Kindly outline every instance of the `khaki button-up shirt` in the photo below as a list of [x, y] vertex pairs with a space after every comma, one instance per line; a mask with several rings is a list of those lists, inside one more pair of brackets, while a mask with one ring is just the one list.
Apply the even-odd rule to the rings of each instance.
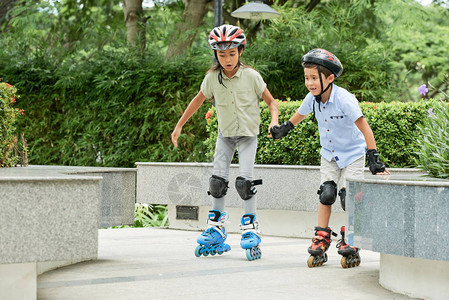
[[224, 137], [239, 136], [256, 136], [259, 134], [260, 118], [260, 107], [259, 102], [266, 87], [266, 84], [259, 73], [252, 68], [240, 66], [235, 75], [230, 78], [223, 74], [223, 84], [226, 86], [221, 85], [218, 80], [218, 70], [210, 72], [206, 75], [201, 85], [201, 90], [207, 99], [214, 98], [217, 115], [218, 125], [219, 130]]

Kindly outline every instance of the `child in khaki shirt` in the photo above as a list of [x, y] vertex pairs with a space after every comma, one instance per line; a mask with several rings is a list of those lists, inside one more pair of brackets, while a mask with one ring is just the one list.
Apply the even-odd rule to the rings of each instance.
[[187, 121], [198, 109], [206, 99], [214, 98], [218, 122], [218, 135], [214, 154], [213, 173], [209, 181], [209, 189], [208, 194], [212, 196], [213, 204], [208, 216], [207, 229], [196, 239], [199, 244], [195, 251], [195, 256], [220, 254], [230, 250], [230, 246], [224, 243], [227, 237], [227, 232], [225, 227], [228, 217], [225, 211], [225, 196], [227, 192], [229, 180], [229, 170], [234, 151], [238, 145], [239, 163], [239, 175], [236, 179], [235, 186], [238, 193], [244, 201], [244, 214], [241, 219], [242, 236], [240, 245], [246, 252], [248, 261], [262, 257], [259, 245], [261, 241], [258, 229], [259, 224], [256, 218], [256, 192], [255, 185], [261, 184], [261, 180], [252, 180], [260, 121], [260, 114], [259, 101], [261, 97], [267, 104], [271, 115], [271, 122], [268, 130], [273, 126], [278, 124], [278, 113], [277, 104], [267, 88], [260, 74], [255, 70], [240, 62], [240, 57], [246, 47], [246, 38], [241, 28], [230, 25], [223, 25], [213, 29], [210, 33], [209, 44], [213, 51], [217, 62], [207, 73], [201, 85], [201, 89], [188, 106], [171, 135], [173, 144], [177, 147], [177, 141], [183, 126]]

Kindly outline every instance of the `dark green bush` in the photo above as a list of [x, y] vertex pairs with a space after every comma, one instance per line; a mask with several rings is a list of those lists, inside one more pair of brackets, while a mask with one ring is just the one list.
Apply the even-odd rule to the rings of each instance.
[[[18, 47], [15, 52], [0, 52], [0, 70], [7, 75], [7, 80], [17, 86], [22, 96], [18, 105], [27, 112], [27, 117], [18, 120], [17, 127], [28, 139], [31, 164], [87, 165], [132, 167], [136, 161], [163, 161], [170, 162], [191, 161], [200, 162], [212, 159], [217, 129], [212, 116], [206, 131], [205, 114], [210, 107], [205, 103], [185, 126], [179, 141], [180, 147], [176, 149], [171, 145], [170, 134], [183, 111], [198, 91], [202, 79], [210, 63], [210, 56], [198, 54], [183, 57], [173, 61], [165, 61], [160, 55], [137, 57], [124, 50], [108, 48], [92, 53], [79, 53], [76, 58], [67, 58], [59, 63], [45, 53], [36, 52], [24, 59], [26, 52]], [[422, 122], [433, 102], [360, 104], [375, 134], [376, 140], [383, 159], [389, 167], [414, 167], [417, 126]], [[266, 105], [262, 104], [262, 125], [256, 162], [262, 164], [288, 164], [317, 165], [319, 161], [319, 143], [317, 127], [310, 117], [302, 122], [286, 139], [274, 142], [266, 137], [269, 115]], [[280, 104], [280, 123], [294, 114], [301, 102]]]
[[185, 126], [179, 142], [181, 147], [174, 149], [169, 136], [185, 108], [198, 91], [202, 79], [211, 61], [211, 57], [185, 57], [172, 61], [164, 61], [161, 56], [136, 57], [126, 51], [113, 50], [103, 50], [77, 59], [67, 59], [59, 64], [54, 63], [52, 57], [36, 54], [25, 60], [19, 55], [3, 56], [0, 60], [0, 69], [6, 73], [10, 82], [14, 82], [23, 96], [19, 104], [27, 111], [27, 118], [19, 121], [17, 126], [28, 138], [32, 164], [88, 165], [132, 167], [136, 161], [205, 161], [204, 148], [201, 142], [206, 138], [205, 122], [203, 118], [207, 106], [202, 107]]
[[[379, 103], [363, 102], [359, 104], [374, 133], [378, 150], [381, 154], [381, 158], [388, 167], [415, 167], [417, 155], [414, 150], [417, 146], [417, 138], [420, 133], [417, 127], [427, 119], [428, 109], [436, 105], [436, 101], [404, 102]], [[257, 164], [317, 165], [320, 163], [320, 145], [317, 125], [310, 115], [290, 132], [288, 136], [278, 141], [274, 141], [267, 137], [268, 126], [271, 119], [266, 103], [261, 103], [261, 123], [256, 160]], [[214, 112], [208, 122], [209, 138], [204, 142], [208, 149], [207, 154], [209, 158], [213, 157], [217, 131], [216, 115]], [[289, 102], [279, 102], [279, 123], [286, 121], [296, 112], [300, 105], [301, 101], [291, 101]]]

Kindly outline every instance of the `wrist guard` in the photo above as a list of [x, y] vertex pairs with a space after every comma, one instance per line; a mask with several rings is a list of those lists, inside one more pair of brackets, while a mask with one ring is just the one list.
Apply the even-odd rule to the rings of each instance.
[[367, 151], [368, 162], [369, 168], [372, 174], [374, 175], [378, 173], [386, 171], [385, 170], [385, 166], [379, 159], [379, 151], [378, 153], [376, 149], [371, 149]]
[[286, 136], [290, 130], [291, 131], [294, 127], [294, 126], [291, 121], [285, 121], [281, 126], [277, 125], [274, 126], [270, 128], [270, 132], [274, 140], [280, 139]]

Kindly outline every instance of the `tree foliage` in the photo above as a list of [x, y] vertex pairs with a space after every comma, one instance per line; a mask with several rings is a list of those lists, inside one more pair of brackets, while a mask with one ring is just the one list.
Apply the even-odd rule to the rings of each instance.
[[[376, 28], [370, 28], [366, 15], [373, 11], [374, 7], [370, 1], [357, 1], [356, 3], [344, 2], [331, 2], [324, 6], [307, 13], [304, 9], [279, 8], [283, 17], [272, 21], [272, 25], [265, 29], [264, 34], [251, 46], [249, 56], [257, 65], [269, 83], [269, 90], [279, 98], [293, 97], [299, 99], [308, 93], [303, 83], [303, 70], [301, 64], [301, 58], [305, 53], [314, 48], [323, 48], [332, 52], [338, 56], [344, 67], [343, 75], [337, 79], [338, 83], [352, 92], [361, 100], [368, 101], [391, 101], [385, 92], [390, 90], [392, 72], [390, 67], [387, 46], [376, 40], [376, 35], [382, 30], [380, 21]], [[370, 16], [371, 22], [376, 22], [376, 17]]]
[[[174, 150], [170, 143], [169, 134], [186, 106], [198, 90], [204, 74], [212, 62], [212, 53], [207, 44], [207, 36], [213, 25], [213, 13], [208, 11], [196, 29], [190, 48], [183, 54], [168, 61], [165, 57], [185, 7], [181, 1], [155, 1], [155, 5], [144, 12], [146, 17], [151, 16], [146, 23], [145, 53], [131, 50], [126, 43], [126, 29], [123, 10], [119, 3], [106, 0], [77, 0], [43, 1], [25, 0], [8, 9], [8, 18], [1, 19], [0, 48], [0, 78], [16, 86], [21, 97], [18, 105], [27, 112], [17, 125], [29, 141], [31, 163], [83, 165], [131, 166], [136, 161], [205, 161], [203, 141], [207, 136], [204, 126], [205, 105], [186, 126], [180, 139], [181, 149]], [[272, 94], [280, 100], [301, 100], [307, 92], [303, 83], [301, 57], [310, 49], [320, 47], [335, 53], [343, 63], [345, 70], [336, 83], [352, 91], [360, 101], [415, 101], [419, 99], [417, 87], [428, 80], [439, 94], [447, 92], [449, 68], [448, 9], [440, 5], [422, 6], [411, 0], [298, 1], [269, 2], [283, 17], [261, 22], [241, 21], [240, 26], [253, 37], [241, 58], [261, 72]], [[241, 1], [224, 0], [225, 11], [232, 11]], [[192, 31], [180, 34], [180, 39], [186, 38]]]

